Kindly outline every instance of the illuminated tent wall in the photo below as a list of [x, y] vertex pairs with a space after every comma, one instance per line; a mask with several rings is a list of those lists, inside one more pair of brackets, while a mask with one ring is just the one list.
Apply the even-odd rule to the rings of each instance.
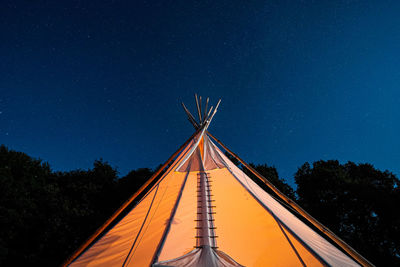
[[[271, 187], [282, 199], [278, 201], [260, 187], [241, 170], [231, 162], [209, 137], [214, 138], [207, 130], [220, 102], [215, 109], [201, 114], [201, 101], [196, 100], [200, 121], [196, 122], [190, 112], [184, 107], [192, 124], [196, 129], [195, 133], [163, 166], [167, 166], [174, 159], [173, 163], [159, 178], [135, 206], [121, 219], [117, 216], [138, 196], [137, 192], [63, 265], [72, 266], [361, 266], [370, 266], [369, 262], [307, 214], [275, 188]], [[295, 216], [280, 202], [288, 204], [326, 234], [348, 253], [343, 252]], [[158, 171], [140, 191], [146, 188], [157, 177]], [[219, 141], [214, 139], [226, 149]]]

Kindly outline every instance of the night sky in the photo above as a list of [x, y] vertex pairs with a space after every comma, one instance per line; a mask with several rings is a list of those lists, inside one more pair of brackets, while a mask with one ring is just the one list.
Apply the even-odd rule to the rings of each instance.
[[181, 100], [194, 112], [194, 93], [209, 97], [214, 105], [220, 97], [222, 102], [209, 130], [247, 162], [264, 163], [275, 166], [281, 176], [292, 182], [294, 172], [306, 161], [337, 159], [343, 163], [348, 161], [372, 163], [376, 168], [400, 174], [400, 122], [400, 1], [132, 1], [0, 1], [0, 143], [49, 162], [53, 170], [88, 169], [95, 159], [102, 158], [118, 169], [122, 177], [130, 170], [142, 167], [154, 168], [165, 161], [194, 131], [180, 105]]

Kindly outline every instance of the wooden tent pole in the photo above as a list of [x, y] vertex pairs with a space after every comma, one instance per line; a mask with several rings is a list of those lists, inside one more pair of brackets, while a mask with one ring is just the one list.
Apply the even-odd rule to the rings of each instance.
[[190, 112], [186, 107], [183, 102], [181, 102], [182, 106], [184, 109], [188, 117], [189, 123], [190, 121], [196, 130], [197, 128], [198, 130], [199, 126], [195, 120], [193, 116]]
[[95, 233], [91, 236], [60, 266], [67, 266], [81, 254], [100, 234], [120, 215], [122, 211], [130, 205], [138, 196], [141, 193], [147, 188], [149, 184], [153, 182], [162, 171], [189, 143], [202, 129], [202, 126], [172, 155], [152, 176], [147, 180], [145, 184], [144, 184], [126, 201], [122, 205], [101, 227], [97, 229]]
[[211, 137], [229, 153], [234, 157], [250, 171], [258, 178], [263, 182], [275, 193], [284, 201], [294, 209], [301, 215], [332, 240], [339, 246], [356, 260], [363, 266], [375, 266], [371, 263], [352, 248], [337, 236], [334, 233], [319, 222], [304, 210], [300, 206], [277, 189], [273, 184], [245, 162], [242, 159], [229, 149], [219, 140], [210, 133], [208, 131], [207, 134]]
[[203, 116], [203, 120], [205, 121], [207, 117], [208, 106], [209, 102], [209, 98], [207, 96], [206, 103]]
[[199, 117], [199, 122], [201, 126], [202, 123], [202, 119], [201, 112], [200, 108], [197, 94], [195, 94], [195, 97], [197, 109]]

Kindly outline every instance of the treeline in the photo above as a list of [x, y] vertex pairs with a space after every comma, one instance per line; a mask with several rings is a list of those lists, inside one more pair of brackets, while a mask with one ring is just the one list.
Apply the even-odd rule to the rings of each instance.
[[86, 170], [76, 170], [68, 172], [53, 172], [47, 163], [30, 157], [24, 153], [9, 150], [4, 146], [0, 146], [0, 266], [22, 266], [26, 265], [45, 266], [57, 266], [101, 225], [119, 206], [123, 202], [145, 182], [154, 173], [149, 169], [140, 169], [132, 171], [122, 178], [118, 178], [117, 171], [104, 161], [95, 161], [92, 169]]
[[[58, 266], [86, 239], [134, 192], [154, 173], [148, 168], [134, 170], [120, 178], [115, 168], [100, 160], [94, 162], [93, 168], [86, 170], [76, 170], [68, 172], [54, 172], [47, 163], [30, 157], [24, 153], [13, 151], [4, 146], [0, 146], [0, 266], [17, 266], [31, 264], [39, 266]], [[257, 171], [267, 178], [284, 193], [296, 201], [311, 214], [373, 263], [380, 266], [400, 266], [400, 216], [398, 210], [400, 199], [399, 178], [387, 171], [383, 172], [375, 169], [372, 165], [349, 163], [341, 164], [337, 161], [318, 161], [311, 165], [307, 163], [300, 167], [295, 175], [297, 190], [290, 187], [284, 179], [280, 178], [275, 168], [267, 165], [252, 165]], [[267, 190], [267, 188], [244, 169], [245, 172]]]

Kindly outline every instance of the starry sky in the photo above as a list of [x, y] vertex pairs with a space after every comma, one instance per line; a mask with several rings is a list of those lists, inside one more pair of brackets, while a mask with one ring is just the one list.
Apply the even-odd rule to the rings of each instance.
[[7, 1], [0, 2], [0, 143], [49, 162], [53, 170], [88, 169], [95, 159], [102, 158], [118, 169], [122, 177], [130, 170], [142, 167], [154, 168], [167, 159], [193, 132], [180, 105], [181, 100], [194, 112], [194, 93], [209, 97], [214, 105], [220, 97], [222, 102], [209, 130], [247, 162], [264, 163], [275, 166], [281, 176], [293, 184], [293, 174], [306, 161], [337, 159], [343, 163], [348, 161], [372, 163], [376, 168], [400, 174], [399, 116], [400, 112], [400, 1], [164, 1]]

